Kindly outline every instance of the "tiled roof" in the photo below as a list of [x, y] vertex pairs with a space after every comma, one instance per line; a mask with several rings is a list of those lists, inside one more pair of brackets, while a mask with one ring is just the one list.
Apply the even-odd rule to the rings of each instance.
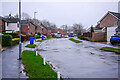
[[104, 28], [93, 27], [94, 30], [102, 30]]
[[27, 20], [21, 20], [21, 24], [24, 25], [28, 25], [29, 23], [29, 21]]
[[9, 23], [16, 23], [20, 20], [17, 18], [4, 18], [5, 21]]
[[120, 13], [113, 12], [109, 12], [112, 14], [119, 19], [120, 19]]

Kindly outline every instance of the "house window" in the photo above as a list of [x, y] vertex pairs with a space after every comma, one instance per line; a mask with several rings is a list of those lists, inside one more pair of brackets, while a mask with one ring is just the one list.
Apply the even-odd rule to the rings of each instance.
[[115, 23], [114, 21], [114, 26], [118, 26], [118, 21], [116, 21]]
[[0, 25], [0, 30], [2, 30], [2, 25]]

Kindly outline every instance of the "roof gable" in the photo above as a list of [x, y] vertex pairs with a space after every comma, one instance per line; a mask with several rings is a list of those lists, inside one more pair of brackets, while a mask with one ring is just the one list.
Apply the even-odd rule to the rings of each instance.
[[109, 14], [118, 19], [119, 21], [120, 19], [120, 13], [118, 13], [109, 11], [97, 22], [99, 23]]

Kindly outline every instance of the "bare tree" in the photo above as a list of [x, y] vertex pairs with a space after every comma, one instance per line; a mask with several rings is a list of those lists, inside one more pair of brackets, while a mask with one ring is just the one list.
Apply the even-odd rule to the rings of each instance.
[[68, 27], [66, 24], [64, 26], [63, 24], [60, 28], [65, 31], [68, 31]]
[[81, 35], [81, 34], [83, 30], [83, 28], [82, 24], [73, 24], [73, 28], [72, 26], [74, 33], [76, 33], [77, 35]]
[[[24, 12], [22, 14], [22, 19], [25, 20], [30, 20], [31, 18], [29, 14]], [[13, 17], [18, 18], [19, 18], [19, 15], [17, 14]]]
[[31, 18], [28, 13], [23, 12], [22, 15], [22, 19], [24, 20], [31, 19]]

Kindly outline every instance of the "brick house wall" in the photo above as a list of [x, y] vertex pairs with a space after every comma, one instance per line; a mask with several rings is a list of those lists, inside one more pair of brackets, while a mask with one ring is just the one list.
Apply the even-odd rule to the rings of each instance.
[[36, 33], [37, 32], [38, 34], [38, 32], [42, 33], [42, 29], [41, 26], [37, 25]]
[[24, 34], [29, 35], [28, 32], [29, 32], [28, 25], [21, 25], [21, 32]]
[[31, 23], [29, 25], [29, 34], [31, 35], [35, 35], [35, 25]]
[[109, 26], [114, 27], [112, 26], [116, 26], [113, 24], [119, 20], [117, 19], [109, 13], [100, 21], [100, 26], [99, 27], [101, 28]]
[[62, 29], [61, 29], [57, 29], [57, 33], [61, 33], [63, 36], [64, 32]]
[[43, 25], [42, 28], [42, 34], [46, 36], [47, 36], [48, 31], [47, 30]]
[[30, 22], [28, 25], [21, 25], [21, 32], [26, 34], [27, 35], [35, 35], [35, 25]]
[[0, 28], [1, 26], [0, 30], [1, 32], [5, 32], [5, 23], [1, 18], [0, 23]]
[[48, 30], [48, 34], [51, 34], [51, 30]]

